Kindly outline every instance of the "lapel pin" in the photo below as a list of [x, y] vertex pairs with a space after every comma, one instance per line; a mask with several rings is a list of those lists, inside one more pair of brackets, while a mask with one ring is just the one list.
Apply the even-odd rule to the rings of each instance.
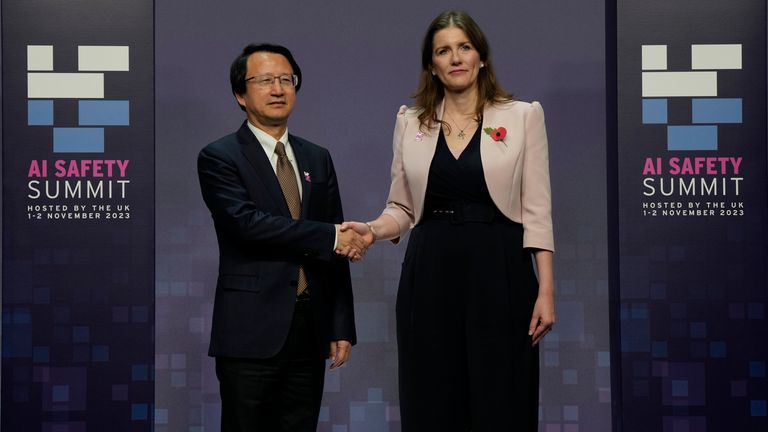
[[502, 127], [495, 128], [487, 127], [482, 130], [487, 134], [490, 135], [493, 140], [497, 142], [502, 142], [506, 146], [508, 145], [504, 140], [507, 134], [506, 128]]
[[415, 137], [415, 141], [420, 142], [423, 140], [424, 134], [424, 133], [420, 131], [420, 132], [417, 133]]
[[309, 172], [305, 171], [303, 173], [305, 181], [310, 182], [311, 182], [311, 177]]

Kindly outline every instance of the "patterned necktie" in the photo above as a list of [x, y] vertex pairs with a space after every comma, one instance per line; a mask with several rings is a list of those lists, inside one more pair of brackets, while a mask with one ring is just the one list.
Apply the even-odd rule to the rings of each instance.
[[[287, 157], [284, 144], [279, 141], [276, 144], [275, 152], [278, 157], [276, 168], [276, 175], [290, 212], [293, 219], [299, 219], [301, 208], [301, 200], [294, 169]], [[299, 296], [305, 293], [309, 294], [307, 279], [302, 265], [299, 271], [297, 294]]]

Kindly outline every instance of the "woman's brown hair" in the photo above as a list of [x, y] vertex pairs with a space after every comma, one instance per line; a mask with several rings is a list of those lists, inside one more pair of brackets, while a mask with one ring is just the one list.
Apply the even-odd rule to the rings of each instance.
[[443, 84], [438, 77], [432, 74], [432, 57], [434, 48], [433, 43], [435, 34], [439, 31], [452, 26], [463, 30], [473, 47], [479, 52], [480, 60], [485, 64], [479, 71], [477, 79], [478, 95], [475, 111], [477, 122], [481, 120], [483, 109], [487, 103], [497, 103], [512, 100], [513, 96], [501, 88], [497, 81], [490, 55], [490, 49], [486, 38], [479, 26], [466, 12], [458, 10], [448, 10], [443, 12], [434, 19], [428, 28], [422, 44], [422, 67], [419, 86], [412, 96], [415, 100], [416, 108], [422, 110], [418, 117], [421, 129], [430, 129], [439, 123], [447, 127], [450, 134], [450, 127], [446, 122], [437, 119], [437, 107], [444, 97], [445, 92]]

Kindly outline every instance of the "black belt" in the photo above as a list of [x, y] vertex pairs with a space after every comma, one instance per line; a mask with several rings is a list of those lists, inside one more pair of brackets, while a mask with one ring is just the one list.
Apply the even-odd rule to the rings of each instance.
[[467, 202], [454, 202], [447, 205], [443, 205], [438, 208], [433, 208], [425, 209], [423, 218], [426, 220], [447, 220], [454, 224], [460, 224], [472, 222], [489, 223], [502, 216], [495, 206], [477, 203]]

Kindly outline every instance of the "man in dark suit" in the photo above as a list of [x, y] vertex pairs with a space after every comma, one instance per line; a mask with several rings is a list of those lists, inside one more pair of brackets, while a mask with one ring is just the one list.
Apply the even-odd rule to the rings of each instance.
[[321, 402], [326, 357], [331, 357], [331, 370], [345, 363], [356, 338], [348, 258], [359, 258], [365, 249], [363, 240], [351, 230], [339, 231], [343, 218], [337, 179], [328, 150], [287, 132], [287, 122], [301, 84], [301, 70], [288, 49], [277, 44], [248, 45], [231, 65], [230, 78], [233, 94], [248, 117], [239, 130], [208, 145], [198, 155], [198, 172], [203, 198], [212, 215], [218, 240], [220, 256], [209, 355], [215, 356], [222, 403], [222, 432], [315, 431]]

